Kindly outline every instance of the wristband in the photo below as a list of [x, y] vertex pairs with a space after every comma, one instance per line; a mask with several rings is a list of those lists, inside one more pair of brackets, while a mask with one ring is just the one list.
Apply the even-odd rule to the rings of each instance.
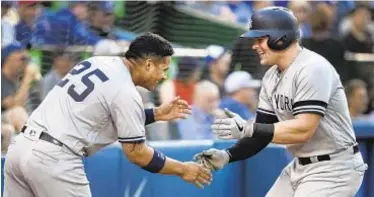
[[153, 173], [157, 173], [161, 171], [165, 164], [166, 160], [166, 159], [165, 155], [158, 151], [154, 149], [154, 153], [152, 159], [147, 165], [141, 168], [149, 172]]
[[151, 123], [155, 122], [154, 112], [152, 108], [150, 109], [146, 109], [144, 110], [145, 114], [145, 120], [146, 118], [145, 122], [145, 125], [151, 124]]

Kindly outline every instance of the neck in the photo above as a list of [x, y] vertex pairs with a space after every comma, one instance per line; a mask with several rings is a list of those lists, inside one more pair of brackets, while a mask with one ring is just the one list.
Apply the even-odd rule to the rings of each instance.
[[280, 52], [282, 53], [278, 56], [280, 57], [277, 62], [276, 65], [278, 65], [279, 69], [283, 72], [295, 59], [298, 55], [299, 53], [302, 49], [299, 44], [292, 44], [289, 48], [283, 51]]
[[351, 106], [350, 108], [349, 106], [349, 110], [351, 118], [355, 118], [359, 116], [361, 114], [356, 110], [355, 109], [355, 108]]
[[134, 66], [135, 68], [135, 63], [134, 65], [133, 61], [130, 61], [126, 58], [122, 58], [123, 61], [128, 70], [129, 70], [132, 80], [135, 85], [136, 86], [140, 85], [140, 80], [138, 79], [140, 79], [139, 75], [135, 71]]
[[224, 83], [224, 77], [222, 77], [216, 72], [214, 71], [210, 73], [210, 78], [215, 82], [220, 85], [223, 85]]

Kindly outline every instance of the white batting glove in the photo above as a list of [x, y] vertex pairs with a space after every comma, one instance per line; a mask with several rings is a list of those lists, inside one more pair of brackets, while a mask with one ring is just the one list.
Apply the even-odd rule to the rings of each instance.
[[227, 109], [223, 109], [228, 118], [226, 118], [216, 119], [212, 126], [211, 127], [213, 133], [220, 139], [239, 139], [245, 137], [252, 137], [253, 133], [253, 121], [247, 121], [243, 119], [237, 114]]

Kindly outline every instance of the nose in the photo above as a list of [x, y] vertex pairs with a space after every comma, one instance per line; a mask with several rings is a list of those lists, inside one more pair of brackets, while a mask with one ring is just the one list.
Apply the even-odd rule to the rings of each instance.
[[255, 40], [254, 41], [252, 45], [252, 49], [254, 49], [254, 50], [258, 48], [259, 48], [259, 43], [257, 39]]

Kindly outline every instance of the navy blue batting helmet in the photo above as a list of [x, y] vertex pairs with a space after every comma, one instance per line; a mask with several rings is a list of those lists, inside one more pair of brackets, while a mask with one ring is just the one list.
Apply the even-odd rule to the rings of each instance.
[[278, 7], [274, 6], [261, 9], [253, 13], [250, 19], [250, 24], [249, 31], [242, 35], [241, 37], [254, 38], [258, 38], [267, 36], [269, 37], [268, 44], [269, 48], [276, 50], [283, 50], [287, 48], [291, 43], [300, 38], [300, 34], [297, 19], [291, 11], [284, 7]]

